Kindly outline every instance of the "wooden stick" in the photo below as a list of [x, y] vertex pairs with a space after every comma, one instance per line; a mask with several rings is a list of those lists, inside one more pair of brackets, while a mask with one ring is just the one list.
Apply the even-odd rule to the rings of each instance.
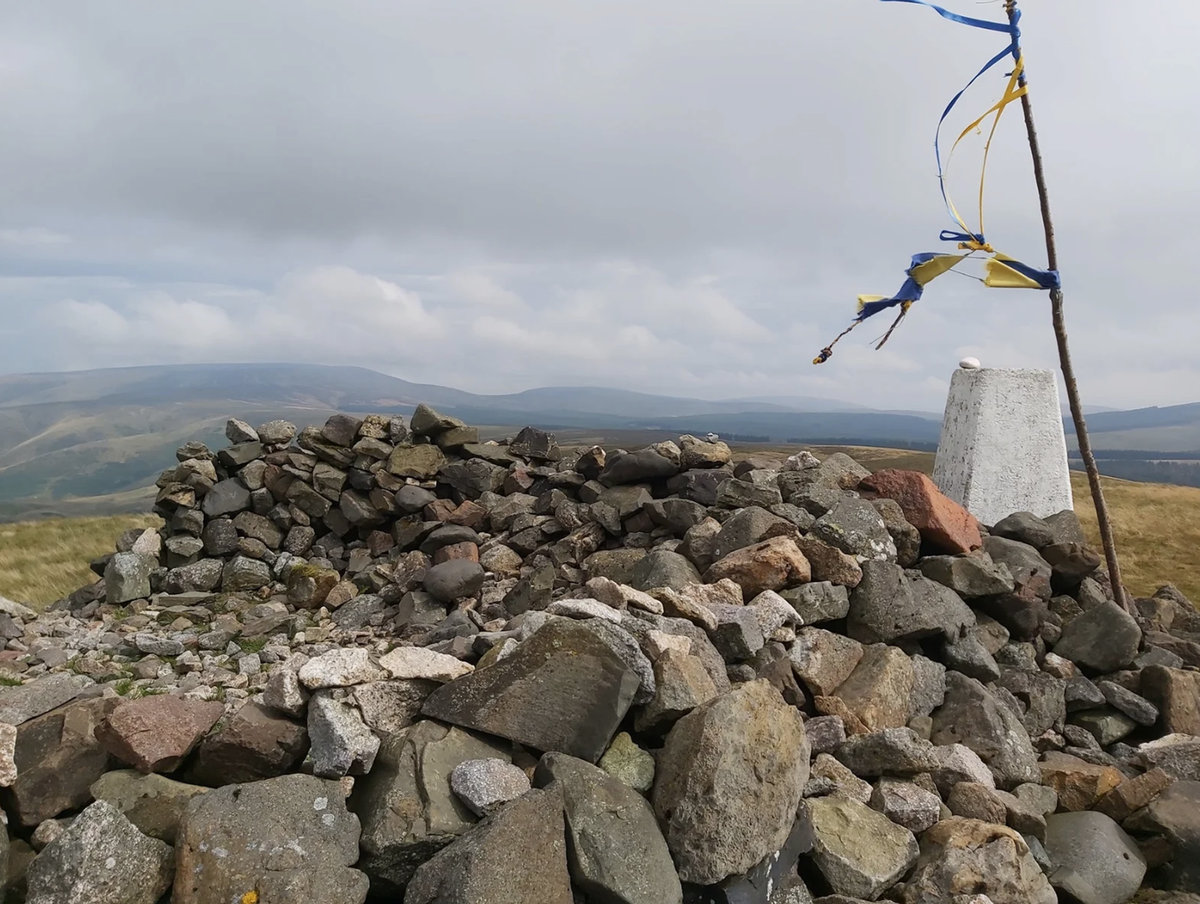
[[[1091, 447], [1069, 350], [1061, 287], [1050, 290], [1053, 323], [1061, 366], [1081, 457], [1084, 463], [1096, 513], [1109, 576], [1115, 601], [1127, 611], [1132, 612], [1132, 605], [1124, 591], [1115, 543], [1099, 473]], [[1042, 158], [1029, 95], [1027, 91], [1021, 98], [1039, 198], [1047, 251], [1048, 269], [1058, 270], [1056, 245]], [[1016, 0], [1006, 0], [1005, 8], [1010, 22], [1015, 18], [1017, 4]], [[1025, 85], [1025, 76], [1022, 72], [1020, 83]]]

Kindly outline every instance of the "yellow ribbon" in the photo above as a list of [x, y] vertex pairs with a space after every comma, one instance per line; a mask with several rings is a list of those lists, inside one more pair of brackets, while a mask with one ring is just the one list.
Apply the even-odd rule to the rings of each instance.
[[[987, 162], [991, 144], [997, 129], [1000, 118], [1007, 105], [1027, 94], [1028, 86], [1020, 83], [1024, 65], [1023, 54], [1017, 60], [1005, 91], [1001, 99], [962, 131], [952, 146], [943, 172], [942, 179], [944, 184], [954, 151], [964, 137], [979, 127], [988, 116], [995, 112], [995, 118], [985, 146], [980, 178], [979, 199], [979, 229], [975, 231], [968, 227], [951, 200], [947, 190], [946, 195], [947, 203], [953, 216], [966, 234], [984, 235], [984, 198]], [[972, 240], [959, 243], [959, 249], [995, 253], [995, 249], [989, 244]]]

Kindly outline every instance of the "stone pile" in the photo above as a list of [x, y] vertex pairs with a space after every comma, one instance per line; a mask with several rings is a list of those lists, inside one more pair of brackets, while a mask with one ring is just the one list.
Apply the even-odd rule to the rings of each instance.
[[1013, 515], [985, 529], [917, 472], [868, 471], [844, 454], [749, 457], [735, 464], [728, 446], [687, 436], [634, 451], [562, 451], [552, 435], [528, 427], [506, 443], [481, 443], [476, 430], [421, 405], [410, 419], [336, 416], [320, 429], [230, 421], [226, 450], [187, 444], [159, 481], [163, 530], [131, 531], [94, 568], [99, 579], [41, 614], [0, 599], [0, 800], [8, 825], [0, 860], [9, 900], [42, 904], [362, 904], [365, 900], [426, 904], [802, 904], [889, 900], [911, 904], [1200, 902], [1200, 612], [1169, 586], [1126, 612], [1115, 603], [1074, 515]]

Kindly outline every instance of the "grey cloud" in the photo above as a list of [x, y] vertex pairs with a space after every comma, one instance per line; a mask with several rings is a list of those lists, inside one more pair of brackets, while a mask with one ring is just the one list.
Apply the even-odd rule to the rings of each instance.
[[[938, 249], [937, 231], [946, 226], [933, 167], [932, 129], [945, 101], [995, 49], [999, 38], [948, 24], [920, 7], [863, 0], [656, 0], [516, 0], [158, 3], [129, 0], [116, 10], [83, 2], [8, 5], [0, 16], [0, 112], [10, 139], [0, 144], [0, 350], [9, 370], [147, 361], [350, 356], [402, 375], [482, 389], [580, 381], [710, 395], [795, 391], [905, 407], [940, 407], [948, 369], [969, 351], [996, 365], [1056, 366], [1044, 295], [986, 290], [951, 275], [938, 280], [882, 353], [867, 346], [888, 324], [871, 321], [852, 334], [823, 369], [807, 362], [852, 317], [855, 294], [893, 292], [911, 252]], [[1028, 1], [1025, 28], [1031, 78], [1051, 182], [1075, 352], [1089, 402], [1122, 405], [1192, 401], [1200, 381], [1191, 350], [1200, 327], [1186, 291], [1200, 173], [1193, 125], [1178, 112], [1194, 107], [1200, 67], [1189, 47], [1200, 11], [1178, 0], [1162, 4], [1175, 22], [1098, 14], [1095, 3]], [[1019, 111], [1009, 110], [991, 154], [987, 231], [1002, 250], [1040, 264], [1045, 254]], [[955, 198], [971, 210], [980, 139], [969, 141], [952, 164]], [[984, 109], [1000, 91], [995, 79], [963, 100], [963, 116]], [[417, 308], [387, 307], [371, 280], [416, 299]], [[244, 338], [266, 325], [288, 341], [280, 346]], [[973, 15], [1001, 16], [1000, 4], [958, 4]], [[370, 327], [376, 317], [396, 317], [386, 338]], [[365, 310], [344, 323], [336, 315], [353, 301]]]

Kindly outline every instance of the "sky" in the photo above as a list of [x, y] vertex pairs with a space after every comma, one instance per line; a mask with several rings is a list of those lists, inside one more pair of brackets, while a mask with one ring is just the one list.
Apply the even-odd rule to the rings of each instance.
[[[366, 366], [404, 378], [491, 394], [552, 385], [596, 385], [706, 398], [810, 395], [880, 408], [940, 410], [958, 359], [975, 355], [988, 367], [1058, 367], [1046, 292], [991, 289], [956, 273], [939, 278], [880, 352], [872, 347], [892, 319], [885, 313], [855, 329], [820, 368], [811, 358], [853, 318], [857, 294], [892, 295], [913, 252], [954, 250], [937, 235], [952, 224], [939, 196], [933, 134], [944, 105], [1005, 42], [1004, 36], [954, 24], [915, 4], [856, 0], [235, 0], [0, 3], [0, 373], [188, 362], [295, 361]], [[1085, 404], [1122, 408], [1200, 400], [1200, 311], [1194, 287], [1200, 199], [1200, 56], [1194, 52], [1200, 5], [1158, 0], [1149, 16], [1115, 0], [1027, 0], [1021, 29], [1058, 240], [1071, 348]], [[1044, 267], [1044, 240], [1021, 111], [1008, 108], [992, 146], [985, 214], [987, 238], [1003, 253]], [[974, 211], [983, 136], [968, 135], [953, 159], [946, 184], [963, 211]], [[1000, 65], [965, 94], [946, 127], [950, 139], [1001, 96], [1007, 68]], [[943, 1], [960, 13], [1001, 20], [1001, 2]]]

